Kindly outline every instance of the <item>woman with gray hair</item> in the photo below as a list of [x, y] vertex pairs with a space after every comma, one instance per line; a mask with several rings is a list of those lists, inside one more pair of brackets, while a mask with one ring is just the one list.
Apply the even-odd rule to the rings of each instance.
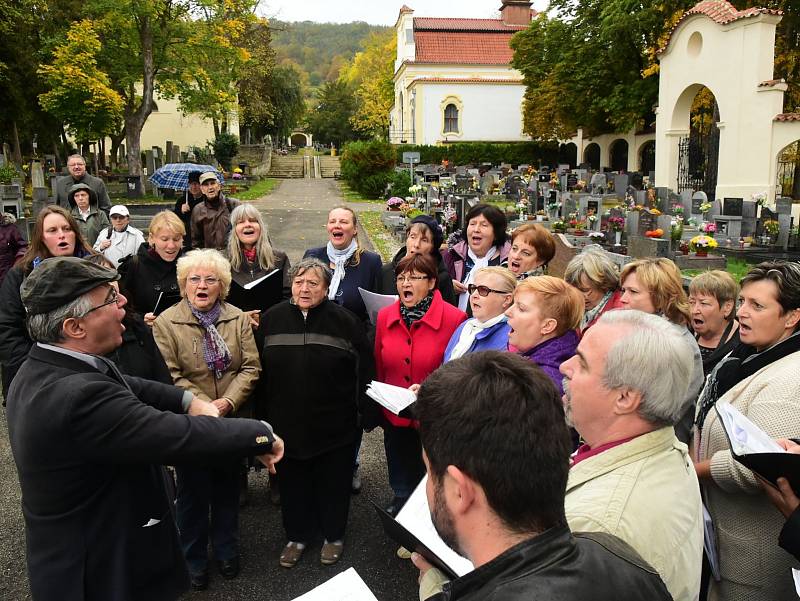
[[349, 508], [353, 458], [359, 434], [359, 409], [368, 406], [365, 394], [367, 384], [373, 377], [373, 358], [363, 325], [355, 314], [328, 298], [332, 275], [330, 268], [317, 258], [302, 259], [291, 271], [292, 298], [269, 309], [264, 315], [260, 329], [265, 341], [261, 350], [265, 401], [270, 423], [280, 428], [286, 442], [287, 452], [278, 471], [281, 484], [280, 499], [284, 526], [288, 542], [280, 556], [280, 565], [287, 569], [295, 565], [320, 528], [324, 537], [320, 560], [325, 565], [336, 563], [341, 557]]
[[[177, 261], [177, 278], [182, 300], [159, 315], [153, 325], [153, 334], [175, 385], [191, 392], [199, 398], [216, 406], [221, 416], [239, 412], [255, 387], [260, 371], [258, 353], [249, 319], [241, 310], [225, 302], [231, 281], [230, 264], [218, 251], [211, 249], [192, 250]], [[221, 458], [210, 466], [176, 466], [178, 488], [176, 514], [183, 550], [189, 568], [193, 589], [204, 590], [208, 584], [208, 560], [207, 547], [209, 540], [221, 574], [226, 579], [235, 578], [239, 571], [238, 530], [239, 500], [239, 460], [235, 458]]]
[[602, 248], [596, 245], [586, 246], [583, 252], [573, 258], [566, 267], [564, 278], [568, 283], [580, 291], [583, 295], [585, 312], [580, 325], [581, 335], [598, 320], [605, 312], [615, 309], [621, 308], [620, 298], [621, 294], [619, 286], [619, 273], [616, 265]]

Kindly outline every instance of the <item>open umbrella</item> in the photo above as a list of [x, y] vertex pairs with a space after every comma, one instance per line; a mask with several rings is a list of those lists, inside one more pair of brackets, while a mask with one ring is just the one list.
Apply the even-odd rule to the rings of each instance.
[[224, 184], [224, 179], [222, 173], [216, 168], [209, 165], [190, 163], [170, 163], [158, 168], [148, 180], [159, 188], [179, 190], [188, 190], [188, 177], [190, 172], [197, 171], [202, 173], [212, 171], [216, 174], [220, 184]]

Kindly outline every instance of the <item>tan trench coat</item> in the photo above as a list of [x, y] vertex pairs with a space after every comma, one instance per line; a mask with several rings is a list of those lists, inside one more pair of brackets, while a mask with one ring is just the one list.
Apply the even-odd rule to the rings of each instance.
[[220, 380], [216, 380], [206, 364], [203, 353], [203, 340], [204, 330], [192, 313], [185, 299], [159, 315], [153, 326], [153, 334], [164, 359], [171, 373], [175, 385], [191, 392], [203, 400], [210, 401], [220, 398], [229, 399], [234, 412], [239, 410], [247, 401], [257, 382], [261, 370], [260, 361], [251, 326], [246, 315], [236, 307], [225, 303], [216, 325], [217, 330], [228, 346], [231, 356], [231, 364]]

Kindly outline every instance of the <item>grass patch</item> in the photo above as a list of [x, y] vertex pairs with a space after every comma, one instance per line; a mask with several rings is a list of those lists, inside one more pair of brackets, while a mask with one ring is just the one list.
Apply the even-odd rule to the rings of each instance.
[[379, 211], [365, 211], [358, 213], [359, 222], [369, 235], [370, 239], [374, 246], [376, 251], [381, 257], [384, 262], [388, 262], [392, 258], [399, 248], [399, 244], [392, 236], [384, 226], [381, 217], [382, 213]]
[[266, 178], [257, 181], [247, 190], [231, 195], [243, 201], [251, 201], [270, 194], [278, 184], [278, 180], [275, 178]]
[[[734, 279], [737, 283], [744, 277], [749, 270], [750, 266], [746, 261], [739, 259], [733, 259], [729, 258], [727, 261], [726, 271], [731, 274]], [[682, 274], [689, 277], [694, 277], [706, 270], [692, 269], [682, 270]]]
[[380, 199], [374, 199], [363, 196], [358, 192], [351, 189], [345, 182], [340, 182], [341, 194], [347, 203], [377, 203], [384, 204], [384, 200]]

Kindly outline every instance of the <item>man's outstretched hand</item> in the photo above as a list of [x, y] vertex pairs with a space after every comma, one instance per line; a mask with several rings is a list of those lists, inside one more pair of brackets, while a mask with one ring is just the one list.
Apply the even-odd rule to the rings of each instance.
[[275, 434], [271, 452], [257, 457], [260, 462], [267, 467], [271, 474], [276, 474], [275, 465], [280, 461], [284, 454], [284, 443], [282, 439]]

